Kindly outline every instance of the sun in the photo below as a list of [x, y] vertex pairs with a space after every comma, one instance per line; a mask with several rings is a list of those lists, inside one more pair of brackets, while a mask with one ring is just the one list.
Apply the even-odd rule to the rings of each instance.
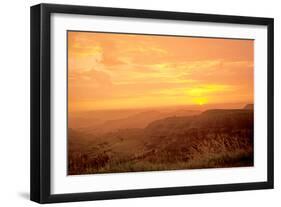
[[202, 106], [206, 104], [207, 102], [208, 104], [208, 99], [204, 97], [196, 97], [198, 98], [194, 98], [193, 101], [195, 104]]

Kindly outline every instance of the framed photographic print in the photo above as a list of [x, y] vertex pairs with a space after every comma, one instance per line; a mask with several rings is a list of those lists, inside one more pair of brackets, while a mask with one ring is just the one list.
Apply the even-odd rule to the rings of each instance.
[[112, 8], [43, 4], [31, 7], [31, 200], [42, 203], [141, 197], [261, 189], [273, 189], [273, 19], [268, 18], [233, 16]]

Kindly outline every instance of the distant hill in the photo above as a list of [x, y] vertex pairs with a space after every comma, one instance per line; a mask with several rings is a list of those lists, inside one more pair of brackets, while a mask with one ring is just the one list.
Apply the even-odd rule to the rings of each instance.
[[234, 129], [249, 128], [253, 127], [253, 111], [251, 111], [240, 109], [216, 109], [214, 110], [208, 110], [204, 112], [197, 118], [196, 118], [192, 124], [192, 127], [199, 128], [221, 128]]
[[90, 132], [88, 133], [98, 134], [102, 134], [111, 132], [115, 132], [119, 130], [125, 129], [140, 128], [144, 128], [148, 126], [151, 122], [158, 120], [160, 120], [167, 117], [172, 117], [187, 116], [196, 115], [201, 113], [200, 111], [192, 110], [178, 110], [165, 112], [156, 110], [148, 110], [146, 111], [141, 112], [125, 117], [126, 118], [114, 119], [105, 121], [99, 125], [97, 125], [94, 127], [87, 127], [89, 128], [84, 130]]
[[189, 133], [188, 132], [193, 129], [202, 130], [217, 130], [217, 129], [230, 131], [234, 130], [249, 129], [253, 129], [253, 112], [248, 110], [238, 109], [216, 109], [214, 110], [208, 110], [198, 115], [193, 116], [175, 117], [170, 117], [160, 120], [155, 121], [151, 123], [144, 129], [146, 133], [153, 137], [161, 136], [178, 135]]
[[141, 112], [121, 119], [109, 120], [104, 123], [98, 127], [97, 131], [100, 132], [104, 133], [119, 130], [117, 129], [136, 128], [142, 128], [146, 127], [149, 123], [155, 120], [160, 119], [163, 117], [163, 114], [157, 111], [144, 111], [146, 112]]
[[252, 110], [254, 110], [254, 104], [249, 104], [245, 105], [243, 109]]

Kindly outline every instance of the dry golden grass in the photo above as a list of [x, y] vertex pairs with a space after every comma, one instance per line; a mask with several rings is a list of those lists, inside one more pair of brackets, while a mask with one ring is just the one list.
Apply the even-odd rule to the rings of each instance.
[[124, 156], [115, 157], [104, 151], [96, 154], [92, 152], [87, 154], [71, 152], [69, 154], [69, 174], [85, 174], [100, 173], [123, 172], [151, 171], [158, 170], [194, 169], [209, 168], [233, 167], [246, 166], [253, 166], [253, 146], [251, 140], [246, 141], [245, 137], [240, 138], [238, 137], [228, 137], [226, 135], [205, 139], [196, 143], [192, 142], [192, 144], [183, 142], [176, 150], [176, 146], [175, 146], [157, 151], [158, 150], [151, 150], [144, 153], [134, 153], [134, 156]]

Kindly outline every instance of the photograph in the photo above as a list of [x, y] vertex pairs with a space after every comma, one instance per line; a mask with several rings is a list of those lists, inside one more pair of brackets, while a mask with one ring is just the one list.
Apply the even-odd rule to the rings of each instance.
[[54, 4], [38, 4], [30, 7], [30, 200], [39, 203], [52, 203], [181, 195], [270, 189], [274, 189], [274, 18], [248, 14], [236, 15], [227, 12], [211, 13], [195, 13], [184, 11], [154, 10], [148, 10], [141, 8]]
[[155, 171], [203, 169], [210, 168], [254, 167], [254, 39], [185, 36], [154, 34], [141, 34], [67, 30], [67, 169], [68, 175]]

